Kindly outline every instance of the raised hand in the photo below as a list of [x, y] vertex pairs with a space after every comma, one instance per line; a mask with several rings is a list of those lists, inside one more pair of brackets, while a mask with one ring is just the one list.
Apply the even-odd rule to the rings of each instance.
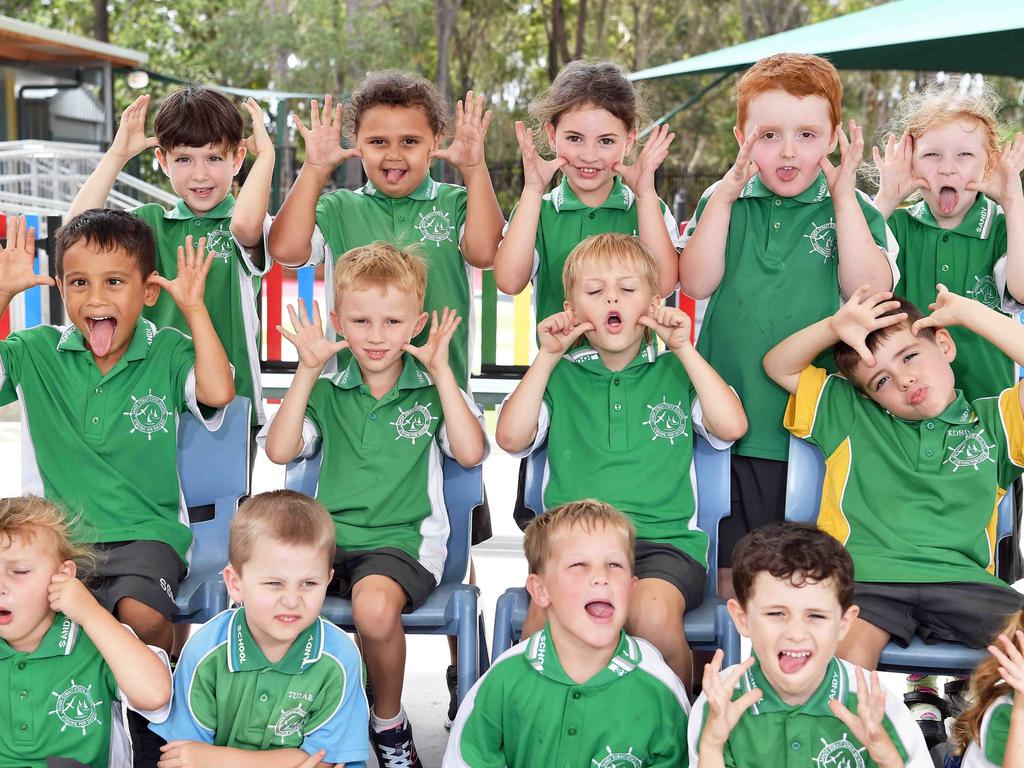
[[856, 188], [857, 173], [863, 156], [864, 142], [862, 129], [852, 118], [849, 122], [850, 138], [840, 127], [839, 133], [840, 165], [834, 166], [825, 154], [818, 163], [824, 172], [829, 189], [834, 198], [838, 192], [848, 191], [852, 193]]
[[829, 706], [833, 714], [841, 720], [848, 727], [855, 738], [866, 748], [873, 761], [881, 768], [892, 768], [905, 765], [883, 724], [886, 699], [885, 692], [879, 680], [877, 672], [871, 671], [871, 689], [867, 688], [863, 669], [857, 667], [858, 686], [856, 715], [836, 699], [829, 700]]
[[902, 312], [883, 317], [885, 313], [899, 308], [899, 302], [892, 299], [893, 293], [888, 291], [869, 295], [871, 289], [869, 285], [862, 285], [849, 299], [829, 320], [829, 324], [833, 331], [841, 340], [854, 349], [868, 366], [873, 366], [875, 362], [874, 356], [866, 344], [866, 337], [873, 331], [893, 325], [907, 319], [907, 312]]
[[913, 142], [909, 132], [905, 132], [898, 140], [893, 133], [887, 134], [884, 155], [877, 146], [872, 146], [873, 160], [879, 174], [879, 187], [877, 199], [887, 201], [888, 206], [894, 209], [915, 192], [919, 190], [929, 190], [930, 186], [924, 178], [915, 177], [912, 170]]
[[256, 101], [250, 97], [243, 104], [244, 109], [249, 113], [252, 124], [252, 135], [245, 138], [244, 145], [248, 153], [255, 157], [264, 152], [274, 152], [274, 146], [265, 126], [263, 111]]
[[1024, 191], [1022, 191], [1021, 172], [1024, 168], [1024, 133], [1017, 132], [1012, 142], [1005, 143], [997, 162], [981, 181], [966, 183], [966, 189], [981, 192], [1004, 207], [1012, 200], [1024, 203]]
[[156, 137], [146, 137], [145, 132], [146, 120], [151, 97], [147, 93], [140, 96], [130, 105], [126, 108], [122, 114], [119, 126], [109, 151], [126, 162], [147, 149], [158, 146], [158, 141]]
[[464, 108], [462, 99], [457, 102], [455, 113], [455, 128], [452, 140], [446, 149], [432, 150], [429, 156], [447, 161], [457, 168], [464, 176], [467, 171], [485, 165], [484, 148], [486, 135], [491, 121], [492, 114], [491, 110], [484, 111], [484, 96], [475, 96], [471, 89], [466, 95]]
[[286, 329], [283, 325], [277, 325], [277, 330], [295, 347], [298, 354], [300, 366], [319, 372], [325, 364], [343, 350], [350, 346], [344, 339], [333, 342], [327, 340], [322, 329], [318, 302], [313, 302], [311, 318], [307, 316], [304, 299], [298, 298], [298, 314], [293, 306], [287, 307], [293, 330]]
[[677, 308], [652, 304], [648, 315], [640, 317], [638, 323], [652, 329], [671, 351], [677, 351], [691, 342], [691, 319], [683, 310]]
[[709, 709], [700, 744], [701, 752], [706, 748], [722, 749], [742, 715], [763, 697], [763, 692], [759, 689], [752, 689], [733, 701], [732, 696], [739, 678], [754, 664], [754, 656], [749, 657], [740, 664], [735, 666], [723, 680], [721, 676], [721, 669], [724, 656], [720, 648], [715, 653], [710, 663], [705, 664], [703, 676], [703, 694], [708, 701]]
[[928, 305], [931, 314], [916, 321], [910, 329], [915, 336], [923, 329], [928, 327], [941, 328], [963, 324], [966, 313], [977, 307], [977, 303], [973, 300], [949, 291], [945, 285], [940, 283], [936, 285], [937, 291], [936, 301]]
[[559, 312], [545, 319], [537, 326], [538, 342], [541, 350], [550, 354], [562, 355], [575, 343], [578, 338], [586, 332], [596, 330], [592, 322], [576, 324], [569, 312]]
[[522, 121], [516, 121], [515, 126], [517, 139], [523, 159], [524, 175], [524, 188], [539, 193], [543, 193], [551, 182], [556, 172], [567, 163], [567, 159], [557, 156], [551, 160], [546, 160], [540, 156], [531, 133]]
[[292, 122], [302, 137], [306, 151], [305, 164], [325, 172], [330, 173], [345, 160], [352, 157], [362, 157], [358, 148], [346, 149], [342, 148], [341, 143], [343, 120], [343, 109], [341, 104], [332, 107], [333, 101], [331, 95], [326, 95], [322, 112], [316, 99], [310, 101], [310, 125], [308, 129], [296, 114], [292, 113]]
[[641, 151], [636, 163], [629, 165], [619, 162], [613, 167], [613, 171], [620, 174], [624, 183], [637, 195], [655, 193], [655, 173], [664, 161], [668, 155], [669, 147], [675, 137], [675, 133], [670, 133], [667, 125], [663, 124], [655, 127], [650, 134]]
[[759, 126], [754, 125], [751, 129], [738, 150], [735, 162], [723, 178], [716, 189], [716, 194], [725, 196], [726, 200], [730, 202], [737, 200], [748, 181], [758, 173], [759, 169], [753, 159], [753, 149], [759, 137]]
[[427, 341], [420, 347], [414, 346], [411, 342], [403, 345], [403, 350], [408, 352], [425, 366], [430, 373], [434, 375], [448, 368], [449, 343], [452, 337], [462, 320], [455, 309], [444, 307], [439, 324], [437, 311], [431, 312], [431, 322]]
[[88, 590], [78, 578], [62, 573], [57, 573], [52, 576], [48, 589], [49, 606], [53, 611], [63, 613], [75, 623], [82, 624], [90, 609], [100, 607]]
[[24, 217], [8, 218], [8, 227], [6, 244], [0, 254], [0, 295], [8, 300], [19, 293], [32, 287], [40, 285], [52, 286], [56, 283], [51, 277], [44, 275], [36, 275], [33, 271], [33, 263], [35, 255], [35, 229], [28, 227]]
[[147, 282], [158, 286], [169, 294], [183, 314], [187, 316], [190, 312], [203, 306], [206, 279], [216, 255], [214, 252], [205, 253], [206, 238], [200, 238], [197, 247], [193, 248], [193, 238], [190, 234], [186, 239], [185, 246], [178, 246], [177, 263], [177, 275], [174, 280], [168, 280], [157, 273], [150, 275]]
[[988, 651], [993, 655], [999, 664], [998, 670], [1003, 680], [1017, 692], [1024, 694], [1024, 632], [1016, 630], [1013, 641], [1004, 634], [1000, 634], [995, 643], [987, 647]]

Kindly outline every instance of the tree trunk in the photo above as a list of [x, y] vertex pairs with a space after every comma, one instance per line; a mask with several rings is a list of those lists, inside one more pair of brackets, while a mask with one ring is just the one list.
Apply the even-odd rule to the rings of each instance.
[[567, 34], [565, 24], [565, 12], [563, 0], [552, 0], [550, 16], [551, 20], [548, 38], [548, 70], [549, 78], [553, 81], [563, 65], [570, 60], [568, 46]]
[[576, 60], [583, 58], [584, 52], [585, 34], [587, 15], [587, 0], [579, 0], [575, 41], [574, 58]]
[[[436, 83], [443, 102], [451, 107], [454, 103], [450, 66], [451, 52], [451, 40], [462, 0], [434, 0], [436, 28], [437, 34], [437, 52]], [[440, 180], [450, 182], [454, 180], [454, 171], [448, 163], [441, 163]]]
[[104, 42], [109, 42], [109, 18], [107, 4], [106, 0], [94, 0], [94, 19], [95, 39]]

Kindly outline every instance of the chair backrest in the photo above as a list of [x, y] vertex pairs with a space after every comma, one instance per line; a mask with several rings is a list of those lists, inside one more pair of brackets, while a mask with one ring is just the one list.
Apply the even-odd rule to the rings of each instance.
[[238, 500], [249, 493], [250, 400], [237, 396], [224, 410], [223, 421], [218, 431], [210, 432], [192, 413], [185, 413], [179, 418], [177, 464], [183, 497], [188, 507], [215, 506], [219, 510], [212, 519], [192, 523], [193, 543], [191, 554], [190, 573], [214, 573], [222, 569], [227, 560], [228, 528]]
[[[785, 513], [786, 520], [799, 522], [816, 523], [819, 513], [825, 473], [824, 457], [816, 446], [795, 436], [790, 436]], [[997, 542], [1012, 534], [1014, 517], [1012, 491], [1005, 494], [999, 504], [996, 536]]]
[[[697, 525], [709, 536], [710, 542], [708, 554], [709, 577], [705, 586], [705, 598], [716, 596], [718, 553], [718, 531], [721, 520], [731, 512], [730, 450], [716, 450], [704, 438], [697, 436], [694, 441], [693, 463], [697, 481]], [[547, 479], [547, 445], [545, 444], [527, 458], [524, 499], [525, 505], [536, 513], [544, 511], [543, 494]]]
[[[464, 583], [469, 569], [471, 522], [473, 510], [483, 502], [483, 483], [482, 466], [464, 468], [445, 454], [442, 465], [444, 489], [443, 493], [448, 515], [450, 529], [441, 584]], [[315, 498], [322, 459], [322, 451], [318, 451], [315, 455], [305, 460], [293, 461], [287, 465], [285, 486]]]

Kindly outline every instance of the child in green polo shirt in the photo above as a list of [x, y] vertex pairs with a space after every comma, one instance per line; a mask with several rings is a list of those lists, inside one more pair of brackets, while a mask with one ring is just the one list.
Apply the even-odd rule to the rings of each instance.
[[[526, 456], [547, 443], [544, 508], [585, 497], [596, 497], [621, 509], [637, 526], [636, 572], [640, 581], [626, 621], [626, 630], [653, 643], [683, 682], [691, 681], [691, 657], [683, 626], [683, 612], [700, 604], [706, 580], [708, 536], [696, 526], [696, 503], [692, 459], [694, 433], [705, 435], [716, 447], [726, 448], [746, 430], [746, 417], [738, 397], [691, 345], [689, 317], [680, 310], [661, 305], [657, 287], [657, 263], [648, 249], [635, 237], [614, 232], [589, 237], [574, 249], [564, 267], [565, 311], [546, 319], [538, 328], [540, 350], [526, 375], [502, 406], [495, 435], [499, 445], [514, 456]], [[523, 633], [532, 632], [543, 624], [541, 607], [534, 601]], [[668, 349], [659, 356], [654, 350], [652, 330]], [[585, 335], [585, 345], [571, 349]]]
[[320, 753], [320, 759], [331, 765], [363, 766], [369, 755], [366, 700], [362, 688], [360, 656], [353, 642], [342, 630], [319, 616], [331, 578], [335, 551], [334, 523], [323, 507], [312, 499], [290, 490], [262, 493], [245, 501], [232, 520], [229, 537], [229, 564], [223, 573], [231, 599], [242, 607], [223, 612], [199, 628], [186, 643], [174, 674], [175, 693], [168, 719], [152, 728], [169, 741], [162, 749], [161, 765], [256, 766], [256, 751], [272, 753], [260, 755], [258, 765], [292, 768], [309, 755]]
[[1024, 763], [1024, 612], [1017, 612], [1010, 619], [988, 649], [991, 655], [975, 669], [971, 679], [970, 705], [961, 713], [953, 727], [951, 737], [953, 754], [959, 755], [959, 763], [952, 763], [960, 768], [1017, 768]]
[[95, 557], [89, 549], [72, 543], [68, 522], [59, 506], [35, 496], [0, 499], [0, 690], [0, 765], [45, 768], [49, 758], [63, 756], [95, 768], [132, 765], [132, 746], [120, 724], [125, 706], [152, 722], [164, 720], [171, 697], [170, 669], [166, 653], [160, 648], [148, 647], [100, 605], [76, 576]]
[[[261, 434], [269, 459], [280, 464], [323, 450], [317, 497], [333, 516], [339, 549], [331, 591], [352, 600], [353, 617], [375, 697], [371, 714], [371, 739], [380, 764], [419, 767], [410, 724], [401, 705], [406, 646], [400, 615], [419, 607], [439, 582], [445, 560], [449, 525], [442, 491], [442, 452], [467, 467], [481, 463], [488, 449], [481, 416], [467, 393], [460, 389], [448, 361], [448, 346], [462, 319], [451, 309], [432, 313], [429, 335], [423, 347], [410, 343], [428, 321], [423, 306], [428, 270], [420, 258], [386, 243], [377, 243], [345, 253], [334, 269], [334, 329], [344, 340], [332, 342], [325, 339], [316, 302], [310, 320], [300, 300], [298, 311], [288, 308], [294, 330], [279, 329], [296, 347], [300, 363], [280, 409]], [[320, 376], [326, 364], [345, 348], [351, 350], [350, 360], [340, 372]]]
[[[372, 73], [358, 85], [344, 114], [352, 149], [342, 149], [343, 105], [332, 106], [332, 98], [326, 95], [322, 113], [316, 100], [312, 102], [309, 129], [295, 115], [294, 122], [305, 143], [305, 161], [270, 230], [270, 256], [288, 267], [325, 263], [325, 284], [331, 285], [336, 260], [349, 250], [383, 240], [401, 248], [418, 243], [429, 272], [424, 306], [429, 313], [450, 306], [466, 321], [457, 329], [451, 349], [451, 365], [459, 386], [468, 391], [472, 365], [471, 334], [475, 326], [472, 295], [471, 268], [488, 269], [492, 266], [504, 222], [486, 165], [484, 143], [492, 114], [484, 109], [484, 96], [474, 97], [472, 90], [456, 106], [454, 135], [446, 150], [439, 147], [446, 128], [446, 108], [434, 86], [422, 76], [395, 71]], [[339, 189], [320, 196], [339, 164], [354, 156], [360, 158], [368, 182], [358, 190]], [[461, 173], [465, 186], [436, 182], [429, 173], [432, 159], [446, 160]], [[350, 359], [347, 353], [338, 358], [339, 370]], [[415, 340], [420, 345], [427, 339], [426, 328]], [[328, 310], [333, 309], [331, 292], [327, 292]]]
[[[82, 516], [76, 535], [103, 550], [90, 585], [100, 602], [147, 643], [170, 649], [173, 617], [178, 613], [174, 595], [187, 567], [187, 553], [192, 541], [177, 476], [177, 414], [191, 410], [210, 430], [218, 429], [223, 412], [203, 413], [199, 404], [220, 409], [235, 396], [231, 369], [204, 304], [204, 281], [216, 256], [204, 253], [204, 240], [195, 251], [190, 237], [179, 251], [177, 277], [171, 281], [155, 273], [156, 249], [152, 231], [139, 218], [118, 210], [92, 209], [75, 217], [54, 233], [57, 286], [72, 324], [64, 327], [42, 326], [20, 331], [0, 343], [0, 404], [20, 402], [24, 422], [23, 489], [61, 503], [71, 514]], [[17, 293], [33, 285], [53, 285], [54, 279], [33, 274], [34, 238], [22, 219], [14, 219], [0, 259], [0, 313]], [[141, 317], [142, 307], [154, 304], [161, 290], [167, 292], [185, 317], [193, 338], [173, 329], [159, 329]]]
[[[665, 124], [655, 128], [633, 166], [623, 162], [634, 146], [644, 117], [636, 89], [615, 63], [606, 60], [572, 61], [561, 70], [549, 88], [529, 108], [555, 157], [547, 161], [539, 155], [531, 133], [521, 121], [516, 123], [516, 134], [523, 157], [524, 187], [494, 259], [494, 277], [499, 290], [515, 296], [532, 280], [537, 325], [563, 309], [562, 270], [571, 250], [588, 236], [609, 231], [637, 235], [655, 256], [658, 267], [657, 296], [671, 295], [678, 283], [678, 227], [671, 212], [655, 191], [655, 172], [666, 157], [674, 135]], [[561, 183], [553, 191], [545, 193], [556, 172], [562, 171]]]
[[[788, 337], [764, 357], [766, 373], [791, 395], [784, 423], [793, 434], [818, 446], [825, 456], [826, 470], [818, 524], [848, 547], [856, 567], [855, 601], [861, 612], [838, 654], [872, 670], [889, 639], [907, 645], [915, 633], [928, 640], [984, 647], [1009, 616], [1022, 608], [1024, 597], [994, 575], [995, 531], [999, 502], [1024, 466], [1024, 392], [1019, 384], [995, 396], [968, 401], [957, 387], [951, 365], [958, 349], [946, 327], [962, 326], [994, 344], [1013, 361], [1024, 362], [1024, 326], [977, 301], [951, 293], [940, 283], [932, 314], [925, 318], [911, 302], [862, 286], [836, 314]], [[841, 374], [829, 374], [811, 363], [831, 347]]]
[[[750, 429], [734, 448], [732, 463], [732, 513], [720, 525], [720, 593], [732, 588], [728, 573], [732, 547], [744, 534], [762, 524], [783, 519], [789, 437], [781, 426], [787, 395], [765, 376], [760, 363], [766, 352], [787, 335], [836, 311], [842, 298], [866, 282], [879, 290], [891, 290], [897, 275], [894, 264], [897, 249], [881, 215], [855, 187], [857, 167], [864, 146], [860, 129], [851, 121], [849, 142], [841, 129], [841, 82], [833, 65], [819, 56], [780, 54], [760, 60], [741, 77], [737, 91], [737, 121], [734, 132], [740, 147], [734, 167], [703, 195], [688, 226], [679, 265], [682, 290], [699, 300], [710, 296], [697, 347], [709, 362], [737, 390], [750, 416]], [[842, 155], [839, 167], [833, 167], [827, 157], [839, 142]]]
[[[132, 211], [152, 228], [157, 240], [157, 272], [169, 280], [177, 275], [177, 252], [188, 236], [205, 238], [207, 251], [215, 256], [206, 286], [206, 307], [233, 369], [237, 393], [251, 399], [253, 428], [265, 422], [261, 392], [260, 353], [260, 323], [256, 298], [262, 277], [272, 265], [263, 248], [270, 221], [267, 211], [275, 159], [273, 144], [265, 128], [263, 112], [251, 97], [243, 105], [251, 117], [253, 134], [243, 141], [243, 120], [234, 104], [222, 93], [198, 85], [172, 92], [162, 102], [154, 120], [155, 137], [146, 137], [145, 126], [150, 97], [143, 94], [124, 111], [114, 141], [73, 202], [68, 216], [105, 206], [120, 172], [132, 158], [155, 146], [157, 159], [179, 200], [170, 211], [153, 202]], [[159, 328], [170, 327], [189, 333], [188, 322], [169, 295], [161, 294], [154, 305], [145, 307], [142, 314]], [[247, 152], [256, 157], [236, 200], [230, 190]]]
[[836, 657], [837, 648], [857, 620], [858, 608], [854, 603], [854, 570], [850, 554], [833, 538], [808, 524], [784, 523], [765, 526], [744, 537], [737, 545], [733, 559], [734, 597], [727, 606], [739, 632], [750, 639], [753, 655], [742, 663], [721, 671], [721, 650], [704, 669], [703, 689], [691, 712], [688, 734], [690, 765], [705, 768], [741, 768], [825, 766], [856, 766], [864, 768], [933, 768], [922, 734], [904, 704], [880, 683], [877, 673], [871, 672], [869, 687], [863, 670]]
[[685, 768], [688, 700], [680, 681], [651, 644], [623, 632], [636, 582], [633, 572], [635, 530], [628, 518], [606, 503], [590, 499], [564, 504], [534, 519], [527, 528], [523, 544], [530, 571], [527, 586], [534, 601], [546, 607], [547, 625], [503, 654], [471, 690], [459, 709], [442, 765], [447, 768], [566, 766], [642, 766], [646, 768]]
[[[976, 299], [992, 309], [1018, 317], [1024, 292], [1024, 194], [1019, 173], [1024, 166], [1024, 133], [1000, 149], [997, 115], [998, 97], [990, 90], [962, 95], [957, 87], [931, 87], [906, 97], [900, 105], [894, 133], [887, 137], [884, 158], [877, 147], [872, 149], [880, 179], [875, 204], [886, 217], [899, 245], [900, 281], [895, 290], [920, 307], [936, 301], [935, 283], [942, 282], [956, 293]], [[1016, 382], [1016, 366], [996, 346], [961, 327], [949, 329], [958, 351], [952, 369], [968, 400], [995, 395]], [[922, 198], [911, 207], [896, 209], [907, 197]]]

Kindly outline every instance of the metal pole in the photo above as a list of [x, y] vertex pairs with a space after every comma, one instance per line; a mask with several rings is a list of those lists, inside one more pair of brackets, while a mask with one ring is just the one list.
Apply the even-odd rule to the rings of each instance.
[[704, 96], [716, 87], [733, 73], [730, 71], [722, 74], [708, 85], [676, 107], [663, 115], [657, 119], [640, 133], [640, 139], [645, 138], [652, 131], [654, 127], [663, 124], [676, 115], [692, 106]]

